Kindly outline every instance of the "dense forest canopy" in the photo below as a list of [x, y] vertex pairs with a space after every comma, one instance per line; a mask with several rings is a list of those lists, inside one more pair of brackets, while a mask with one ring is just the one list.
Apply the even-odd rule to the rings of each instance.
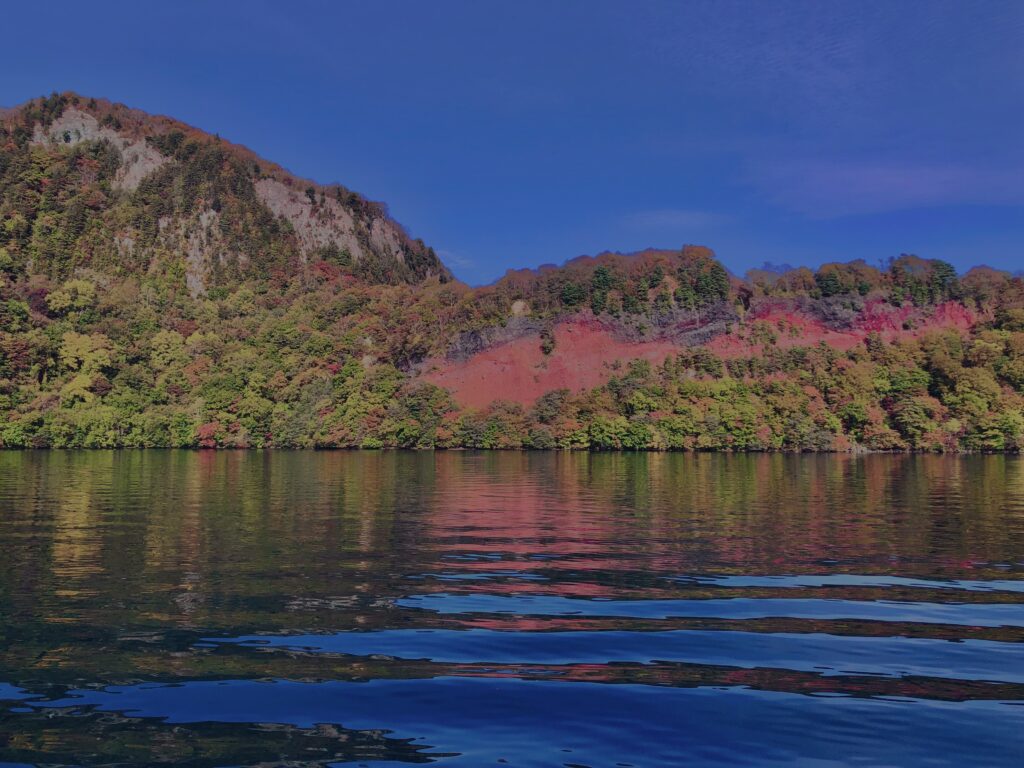
[[[407, 235], [381, 207], [342, 187], [305, 183], [244, 149], [176, 122], [70, 94], [54, 95], [0, 116], [0, 447], [432, 447], [733, 450], [1019, 450], [1024, 443], [1024, 284], [1019, 277], [980, 267], [960, 276], [948, 263], [905, 255], [878, 267], [859, 262], [732, 276], [706, 247], [579, 258], [562, 266], [511, 272], [493, 285], [474, 289], [453, 280], [432, 249]], [[628, 342], [675, 338], [678, 351], [654, 362], [625, 358], [609, 368], [605, 383], [591, 389], [558, 388], [526, 404], [498, 393], [487, 408], [470, 409], [420, 374], [513, 338], [532, 338], [546, 359], [561, 356], [553, 329], [579, 316], [589, 318]], [[803, 318], [835, 333], [862, 334], [843, 348], [815, 339], [784, 317]]]

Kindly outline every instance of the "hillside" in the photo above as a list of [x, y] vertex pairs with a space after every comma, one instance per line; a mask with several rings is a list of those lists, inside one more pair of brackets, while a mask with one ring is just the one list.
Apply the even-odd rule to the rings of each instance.
[[102, 100], [56, 93], [0, 115], [0, 140], [4, 144], [0, 180], [0, 208], [5, 215], [7, 261], [16, 274], [43, 274], [59, 279], [86, 268], [113, 274], [165, 274], [180, 281], [193, 297], [252, 278], [282, 283], [309, 272], [321, 260], [370, 282], [418, 282], [433, 275], [446, 280], [450, 276], [431, 249], [409, 237], [382, 207], [338, 185], [324, 186], [301, 180], [245, 149], [168, 118], [156, 117]]
[[982, 266], [960, 276], [946, 263], [904, 255], [876, 268], [861, 262], [732, 276], [704, 246], [582, 257], [558, 267], [513, 271], [492, 285], [474, 289], [453, 280], [430, 247], [409, 237], [382, 207], [346, 189], [303, 181], [238, 146], [173, 120], [68, 93], [29, 102], [0, 117], [0, 447], [445, 447], [728, 450], [1019, 450], [1024, 440], [1024, 280]]

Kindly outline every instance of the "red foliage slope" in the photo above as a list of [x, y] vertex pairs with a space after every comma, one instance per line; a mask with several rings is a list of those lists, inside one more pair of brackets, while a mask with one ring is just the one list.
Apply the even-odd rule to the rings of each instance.
[[680, 349], [670, 341], [631, 342], [619, 340], [603, 322], [581, 314], [554, 327], [555, 350], [547, 356], [541, 351], [539, 336], [531, 335], [487, 349], [462, 362], [434, 360], [424, 378], [451, 391], [459, 405], [481, 408], [498, 399], [529, 404], [545, 393], [560, 388], [576, 390], [599, 386], [611, 376], [615, 362], [642, 358], [657, 364]]
[[[554, 328], [555, 350], [547, 356], [541, 351], [539, 336], [531, 335], [491, 347], [463, 361], [430, 360], [423, 378], [450, 390], [461, 407], [482, 408], [499, 399], [529, 405], [546, 392], [562, 388], [577, 391], [600, 386], [614, 374], [617, 363], [642, 358], [656, 365], [683, 348], [667, 339], [632, 342], [617, 338], [609, 325], [585, 313], [561, 322]], [[863, 342], [870, 332], [878, 333], [886, 340], [915, 337], [932, 330], [954, 329], [967, 332], [978, 319], [975, 312], [955, 302], [942, 303], [911, 329], [904, 325], [920, 316], [920, 311], [910, 306], [896, 307], [879, 300], [869, 301], [855, 322], [848, 329], [835, 330], [809, 314], [782, 309], [768, 301], [748, 315], [745, 329], [758, 320], [774, 330], [778, 348], [815, 345], [822, 341], [839, 350], [847, 350]], [[715, 337], [706, 347], [724, 360], [760, 354], [763, 346], [742, 329]]]

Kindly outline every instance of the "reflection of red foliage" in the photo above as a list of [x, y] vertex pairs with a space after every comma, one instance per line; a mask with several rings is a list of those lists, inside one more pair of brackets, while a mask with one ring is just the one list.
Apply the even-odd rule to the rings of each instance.
[[[944, 457], [840, 456], [800, 464], [800, 483], [790, 480], [793, 458], [775, 455], [736, 457], [648, 454], [641, 457], [566, 455], [501, 454], [500, 460], [457, 453], [438, 453], [434, 459], [436, 478], [434, 504], [422, 520], [433, 557], [425, 572], [469, 577], [431, 580], [429, 589], [463, 593], [534, 594], [592, 598], [725, 597], [717, 587], [673, 582], [659, 576], [717, 573], [821, 573], [824, 560], [848, 561], [844, 567], [828, 566], [829, 572], [891, 573], [893, 548], [913, 560], [930, 537], [918, 527], [907, 528], [885, 512], [904, 503], [903, 463], [938, 490], [958, 482]], [[842, 587], [800, 588], [801, 596], [855, 599], [918, 599], [895, 588]], [[744, 478], [727, 487], [720, 482], [725, 465]], [[772, 596], [772, 589], [744, 589], [745, 596]], [[949, 573], [968, 569], [962, 564], [949, 564]], [[625, 471], [635, 476], [635, 483], [622, 476]], [[616, 501], [608, 502], [613, 487]]]

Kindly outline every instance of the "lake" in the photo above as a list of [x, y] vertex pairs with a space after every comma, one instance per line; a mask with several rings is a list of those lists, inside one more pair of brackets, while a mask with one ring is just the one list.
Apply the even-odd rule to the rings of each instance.
[[0, 761], [5, 765], [121, 765], [167, 763], [196, 766], [440, 763], [444, 765], [579, 766], [1019, 766], [1024, 764], [1024, 460], [1012, 456], [613, 454], [462, 452], [114, 452], [0, 452]]

